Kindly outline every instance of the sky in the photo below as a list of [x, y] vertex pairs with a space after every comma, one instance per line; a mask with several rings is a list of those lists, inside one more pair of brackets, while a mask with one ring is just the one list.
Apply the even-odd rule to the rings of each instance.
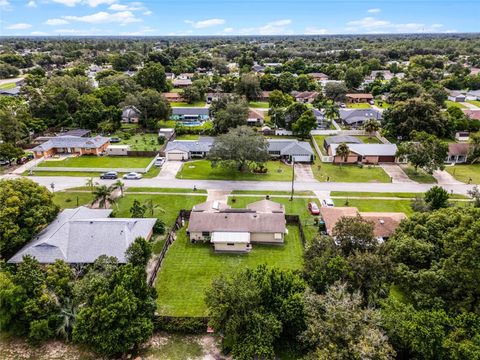
[[135, 1], [113, 0], [0, 0], [0, 35], [66, 36], [87, 35], [141, 36], [170, 35], [184, 36], [209, 35], [297, 35], [401, 33], [435, 33], [480, 32], [480, 0], [380, 0], [376, 1], [354, 0], [203, 0], [157, 0]]

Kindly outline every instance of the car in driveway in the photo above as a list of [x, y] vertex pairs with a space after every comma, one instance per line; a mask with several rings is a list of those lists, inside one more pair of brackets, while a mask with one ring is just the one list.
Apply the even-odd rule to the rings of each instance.
[[121, 139], [117, 137], [111, 137], [110, 139], [110, 143], [117, 143], [121, 142]]
[[318, 206], [315, 202], [309, 202], [308, 204], [308, 208], [309, 212], [313, 215], [318, 215], [320, 214], [320, 210]]
[[118, 173], [114, 171], [109, 171], [111, 172], [106, 172], [101, 174], [100, 177], [100, 179], [117, 179], [118, 177]]
[[123, 176], [123, 179], [128, 180], [137, 180], [142, 178], [143, 177], [142, 174], [135, 172], [131, 172], [126, 174]]
[[163, 166], [164, 162], [165, 164], [165, 159], [164, 157], [160, 157], [155, 160], [154, 166], [159, 167]]
[[328, 198], [327, 199], [323, 199], [321, 202], [322, 206], [325, 207], [334, 207], [334, 203], [332, 199]]

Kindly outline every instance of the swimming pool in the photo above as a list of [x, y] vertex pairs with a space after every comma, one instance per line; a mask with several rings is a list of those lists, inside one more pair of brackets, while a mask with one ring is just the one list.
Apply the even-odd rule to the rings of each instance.
[[182, 121], [178, 123], [182, 126], [186, 126], [190, 127], [195, 126], [199, 126], [203, 125], [203, 122], [199, 121]]

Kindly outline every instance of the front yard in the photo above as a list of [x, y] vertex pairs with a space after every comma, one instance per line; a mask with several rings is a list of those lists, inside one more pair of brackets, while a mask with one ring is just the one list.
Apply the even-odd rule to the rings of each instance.
[[235, 169], [230, 169], [218, 166], [213, 169], [209, 160], [199, 160], [185, 163], [175, 177], [182, 179], [194, 179], [217, 180], [240, 180], [263, 181], [287, 181], [291, 180], [292, 174], [292, 168], [289, 166], [279, 161], [269, 161], [265, 164], [268, 171], [264, 174], [249, 172], [241, 172]]
[[371, 105], [367, 103], [349, 103], [348, 105], [347, 103], [347, 108], [358, 109], [366, 109], [371, 108]]
[[462, 109], [467, 107], [461, 103], [448, 100], [445, 101], [445, 105], [448, 109], [448, 107], [457, 107]]
[[437, 183], [436, 179], [432, 175], [427, 173], [421, 169], [417, 169], [416, 173], [415, 170], [413, 166], [401, 165], [401, 167], [407, 176], [412, 180], [416, 182], [424, 184], [428, 184]]
[[60, 167], [95, 168], [144, 168], [154, 159], [147, 157], [138, 157], [120, 156], [116, 157], [112, 156], [79, 156], [77, 157], [69, 157], [62, 160], [47, 160], [40, 163], [37, 167], [47, 167], [51, 168]]
[[471, 104], [480, 108], [480, 100], [468, 100], [467, 102]]
[[473, 184], [480, 184], [480, 164], [464, 164], [460, 165], [448, 166], [444, 169], [453, 176], [457, 180], [468, 184], [469, 182]]
[[170, 247], [159, 272], [155, 286], [157, 290], [157, 310], [161, 315], [176, 316], [205, 316], [207, 308], [204, 299], [206, 289], [210, 286], [213, 279], [222, 275], [228, 275], [242, 268], [253, 268], [261, 264], [265, 264], [288, 270], [301, 270], [303, 249], [297, 228], [289, 226], [284, 246], [253, 244], [253, 250], [248, 254], [235, 254], [215, 253], [211, 244], [191, 244], [186, 235], [186, 227], [180, 230], [175, 241]]
[[317, 159], [314, 165], [312, 165], [312, 170], [315, 177], [318, 181], [341, 182], [357, 182], [380, 183], [385, 183], [390, 182], [390, 178], [381, 167], [377, 166], [363, 165], [365, 166], [351, 165], [335, 165], [332, 163], [322, 163]]
[[87, 205], [92, 202], [93, 196], [91, 192], [78, 192], [72, 191], [58, 192], [58, 191], [54, 193], [53, 198], [54, 203], [58, 205], [61, 209], [74, 208], [80, 206]]

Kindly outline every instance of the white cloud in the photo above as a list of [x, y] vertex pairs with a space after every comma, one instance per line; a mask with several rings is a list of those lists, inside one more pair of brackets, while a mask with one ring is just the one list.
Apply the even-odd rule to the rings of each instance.
[[34, 31], [30, 33], [30, 35], [35, 36], [47, 36], [48, 34], [48, 33], [40, 31]]
[[53, 2], [58, 3], [64, 5], [68, 7], [73, 7], [80, 3], [82, 1], [80, 0], [52, 0]]
[[85, 2], [91, 7], [96, 7], [99, 5], [105, 4], [109, 5], [114, 3], [117, 1], [115, 0], [86, 0]]
[[365, 17], [361, 19], [348, 22], [345, 30], [354, 33], [421, 33], [442, 32], [443, 24], [432, 24], [430, 25], [422, 23], [393, 23], [389, 21], [375, 18], [373, 17]]
[[347, 24], [350, 28], [351, 29], [360, 28], [365, 29], [380, 28], [388, 26], [392, 24], [388, 21], [382, 20], [377, 19], [373, 17], [365, 17], [365, 18], [348, 22]]
[[289, 19], [282, 19], [284, 20], [279, 20], [267, 23], [267, 24], [263, 26], [258, 29], [258, 34], [263, 35], [276, 35], [289, 34], [292, 32], [285, 27], [289, 25], [293, 22]]
[[191, 25], [193, 27], [197, 29], [201, 29], [214, 26], [225, 24], [226, 20], [217, 18], [211, 18], [213, 19], [209, 19], [198, 21], [185, 20], [184, 22]]
[[124, 11], [120, 12], [112, 13], [102, 11], [90, 15], [80, 16], [63, 16], [63, 19], [71, 21], [75, 21], [80, 22], [96, 24], [101, 23], [114, 23], [127, 24], [137, 22], [141, 22], [142, 20], [138, 18], [130, 11]]
[[374, 14], [382, 12], [381, 11], [381, 9], [379, 8], [370, 8], [372, 9], [368, 9], [367, 12], [370, 13]]
[[32, 0], [28, 2], [26, 6], [31, 8], [35, 8], [37, 7], [37, 3], [33, 0]]
[[3, 10], [11, 10], [12, 8], [10, 2], [7, 0], [0, 0], [0, 9]]
[[109, 5], [114, 3], [118, 0], [52, 0], [53, 2], [58, 3], [64, 5], [68, 7], [73, 7], [77, 5], [82, 4], [87, 5], [91, 7], [96, 7], [99, 5], [105, 4]]
[[322, 28], [311, 27], [307, 27], [305, 30], [305, 34], [310, 35], [322, 35], [327, 34], [330, 32], [326, 29]]
[[222, 32], [227, 33], [231, 33], [235, 30], [231, 27], [228, 27], [222, 30], [224, 31]]
[[18, 30], [22, 30], [27, 29], [32, 27], [32, 25], [27, 23], [18, 23], [14, 24], [7, 26], [7, 29]]
[[44, 22], [44, 24], [54, 26], [68, 24], [68, 21], [64, 19], [54, 18], [52, 19], [48, 19], [48, 20]]
[[148, 16], [153, 14], [153, 12], [149, 10], [144, 11], [142, 14]]
[[157, 31], [157, 30], [150, 27], [144, 27], [136, 31], [122, 32], [121, 31], [120, 35], [125, 36], [141, 36], [150, 34]]

